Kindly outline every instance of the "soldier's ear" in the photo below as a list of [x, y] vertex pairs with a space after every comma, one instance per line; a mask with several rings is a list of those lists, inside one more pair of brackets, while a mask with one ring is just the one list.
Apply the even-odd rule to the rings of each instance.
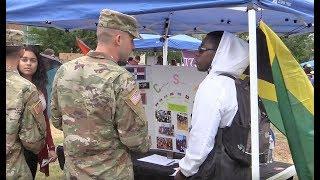
[[121, 35], [120, 34], [116, 34], [115, 37], [114, 42], [116, 46], [120, 46], [121, 42]]

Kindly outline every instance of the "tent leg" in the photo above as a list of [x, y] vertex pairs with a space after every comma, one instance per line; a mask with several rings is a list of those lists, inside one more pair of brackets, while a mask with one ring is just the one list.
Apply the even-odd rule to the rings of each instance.
[[250, 98], [251, 108], [250, 106], [251, 114], [251, 137], [252, 164], [252, 180], [259, 180], [260, 178], [259, 161], [259, 140], [258, 107], [258, 86], [257, 81], [258, 83], [257, 70], [257, 54], [256, 31], [256, 10], [252, 8], [248, 10], [248, 14], [249, 34], [249, 48], [250, 70]]
[[165, 39], [163, 47], [163, 65], [168, 65], [168, 58], [167, 60], [168, 52], [168, 39], [166, 36]]

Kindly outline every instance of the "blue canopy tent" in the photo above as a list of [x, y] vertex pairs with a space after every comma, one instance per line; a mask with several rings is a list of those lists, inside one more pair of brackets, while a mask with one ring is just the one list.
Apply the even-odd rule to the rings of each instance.
[[[168, 48], [174, 50], [197, 50], [201, 43], [201, 41], [195, 38], [185, 35], [177, 35], [173, 36], [168, 37]], [[151, 50], [149, 49], [158, 50], [162, 50], [163, 48], [164, 43], [164, 39], [163, 37], [159, 35], [149, 34], [141, 34], [141, 35], [143, 39], [134, 39], [135, 50]]]
[[100, 0], [76, 2], [72, 0], [62, 1], [35, 0], [25, 1], [12, 0], [7, 3], [7, 23], [15, 23], [46, 27], [53, 27], [69, 31], [77, 29], [95, 29], [99, 15], [99, 13], [102, 9], [107, 8], [133, 15], [139, 20], [141, 33], [150, 33], [162, 35], [165, 38], [163, 52], [164, 64], [167, 64], [166, 58], [168, 44], [167, 39], [168, 35], [199, 33], [203, 33], [218, 30], [225, 30], [231, 32], [248, 32], [248, 26], [247, 9], [253, 7], [258, 16], [258, 20], [263, 19], [275, 32], [292, 34], [313, 31], [313, 0], [301, 1], [303, 0], [217, 0], [194, 1], [190, 0], [185, 1], [181, 0], [177, 0], [172, 2], [166, 2], [155, 0], [145, 2], [141, 0], [136, 1], [128, 0], [115, 1], [107, 0]]
[[[82, 29], [95, 29], [97, 24], [99, 13], [102, 9], [107, 8], [133, 15], [137, 18], [140, 24], [140, 31], [143, 33], [152, 33], [161, 35], [165, 38], [163, 52], [163, 57], [166, 58], [169, 35], [181, 34], [202, 33], [218, 30], [223, 30], [231, 32], [249, 32], [250, 74], [251, 120], [252, 160], [252, 179], [259, 179], [260, 175], [259, 170], [259, 158], [258, 119], [257, 60], [256, 29], [258, 20], [262, 20], [272, 28], [275, 32], [291, 34], [309, 32], [313, 32], [314, 28], [314, 0], [184, 0], [166, 1], [152, 0], [148, 1], [136, 0], [120, 0], [116, 1], [108, 0], [86, 0], [81, 1], [67, 0], [57, 0], [53, 1], [45, 0], [11, 0], [6, 3], [7, 10], [6, 19], [7, 23], [15, 23], [29, 25], [48, 27], [53, 27], [67, 30]], [[163, 63], [167, 63], [165, 58]]]
[[311, 60], [300, 64], [302, 67], [307, 64], [310, 64], [311, 67], [314, 68], [314, 60]]
[[[107, 0], [94, 0], [92, 1], [84, 0], [80, 2], [72, 0], [58, 0], [54, 1], [44, 0], [11, 0], [6, 3], [6, 17], [7, 23], [15, 23], [47, 27], [53, 27], [70, 30], [77, 29], [95, 29], [99, 14], [102, 9], [107, 8], [133, 15], [137, 18], [140, 24], [141, 33], [151, 33], [164, 35], [165, 23], [170, 22], [169, 35], [181, 34], [200, 33], [218, 30], [225, 30], [231, 32], [248, 32], [247, 6], [256, 6], [257, 19], [263, 19], [265, 23], [271, 26], [274, 31], [280, 33], [292, 33], [313, 31], [313, 0], [252, 0], [186, 0], [164, 1], [152, 0], [148, 1], [136, 0], [121, 0], [117, 1]], [[307, 28], [311, 22], [311, 27]]]

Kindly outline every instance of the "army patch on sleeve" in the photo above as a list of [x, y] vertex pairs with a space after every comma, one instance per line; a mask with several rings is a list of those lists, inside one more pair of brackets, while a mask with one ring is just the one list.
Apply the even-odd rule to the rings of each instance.
[[141, 96], [138, 90], [134, 90], [134, 91], [130, 97], [131, 102], [135, 105], [138, 104], [139, 100], [140, 102]]
[[40, 102], [40, 101], [33, 106], [33, 110], [37, 115], [42, 112], [42, 106]]

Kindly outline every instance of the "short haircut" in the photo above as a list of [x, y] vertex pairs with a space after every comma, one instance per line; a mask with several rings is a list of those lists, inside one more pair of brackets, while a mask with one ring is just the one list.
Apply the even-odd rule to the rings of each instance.
[[138, 56], [135, 56], [135, 60], [136, 59], [140, 60], [140, 56], [136, 55]]
[[223, 35], [224, 31], [214, 31], [212, 32], [211, 32], [206, 35], [206, 39], [213, 45], [213, 48], [217, 50], [219, 46], [219, 44]]
[[114, 35], [115, 36], [116, 34], [120, 34], [122, 35], [126, 33], [127, 34], [129, 33], [120, 30], [108, 28], [101, 27], [97, 27], [97, 41], [98, 43], [102, 43], [106, 44], [110, 43]]

